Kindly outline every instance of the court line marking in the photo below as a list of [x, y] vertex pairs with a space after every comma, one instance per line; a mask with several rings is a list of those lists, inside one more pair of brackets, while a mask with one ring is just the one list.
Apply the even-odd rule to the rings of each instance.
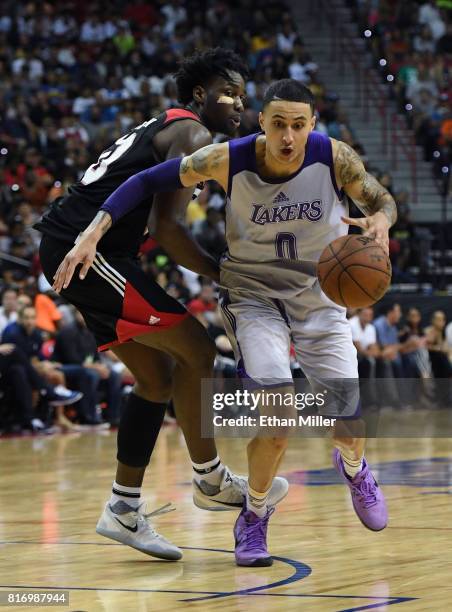
[[[330, 594], [326, 595], [312, 594], [254, 593], [244, 593], [245, 596], [272, 597], [318, 598], [343, 599], [374, 599], [383, 600], [372, 604], [352, 608], [342, 609], [336, 612], [356, 612], [411, 601], [419, 599], [414, 597], [392, 597], [341, 595]], [[155, 593], [180, 594], [203, 594], [213, 596], [228, 596], [232, 594], [228, 592], [195, 591], [160, 589], [108, 588], [82, 587], [38, 586], [22, 585], [0, 585], [0, 589], [4, 589], [53, 590], [86, 591], [120, 592]], [[195, 601], [195, 599], [186, 599], [179, 602]]]
[[[237, 591], [215, 592], [191, 591], [180, 591], [143, 589], [143, 592], [164, 592], [197, 595], [203, 595], [202, 597], [198, 597], [180, 600], [185, 602], [197, 601], [237, 595], [253, 593], [264, 589], [267, 590], [293, 583], [305, 578], [312, 573], [312, 569], [307, 565], [301, 562], [283, 557], [273, 556], [275, 560], [280, 561], [294, 568], [295, 572], [290, 576], [284, 579], [265, 585], [261, 585]], [[80, 545], [121, 546], [125, 546], [120, 543], [93, 543], [85, 542], [81, 543], [73, 542], [52, 542], [48, 544]], [[195, 547], [190, 547], [179, 547], [185, 550], [194, 550], [232, 554], [235, 552], [230, 550]], [[45, 542], [9, 541], [0, 541], [0, 544], [34, 544], [45, 545]], [[68, 590], [82, 588], [86, 590], [96, 590], [96, 587], [67, 587]], [[0, 588], [28, 588], [26, 587], [19, 587], [0, 585]], [[53, 587], [38, 587], [51, 589]], [[121, 589], [107, 589], [106, 590], [121, 590]], [[124, 589], [133, 591], [135, 589]], [[30, 588], [39, 588], [37, 587], [27, 587]], [[138, 592], [142, 589], [136, 589]]]
[[[142, 589], [120, 588], [74, 587], [31, 586], [17, 585], [0, 585], [0, 588], [15, 589], [36, 589], [88, 591], [163, 593], [186, 595], [197, 595], [197, 597], [191, 597], [179, 600], [181, 602], [187, 602], [202, 601], [219, 598], [244, 595], [245, 596], [316, 598], [351, 599], [382, 600], [365, 606], [343, 609], [337, 612], [357, 612], [410, 601], [417, 599], [412, 597], [364, 596], [323, 594], [301, 594], [267, 593], [260, 592], [297, 582], [307, 577], [312, 573], [312, 569], [307, 565], [301, 562], [287, 558], [274, 556], [274, 559], [290, 565], [296, 570], [290, 577], [265, 585], [261, 585], [237, 591], [197, 591], [170, 589]], [[51, 544], [81, 545], [124, 546], [119, 543], [97, 543], [55, 542]], [[185, 550], [197, 550], [233, 554], [235, 551], [197, 547], [180, 547]], [[4, 541], [0, 544], [16, 543], [25, 544], [43, 544], [42, 542], [12, 541]]]
[[[307, 565], [301, 562], [284, 557], [272, 556], [274, 560], [283, 562], [295, 569], [294, 573], [287, 578], [268, 584], [232, 592], [225, 594], [225, 593], [200, 597], [185, 599], [180, 601], [187, 602], [201, 601], [229, 596], [255, 593], [259, 591], [272, 589], [297, 582], [307, 577], [312, 573], [312, 569]], [[182, 547], [187, 550], [203, 550], [213, 552], [219, 552], [231, 554], [234, 554], [234, 551], [219, 549], [192, 547]]]

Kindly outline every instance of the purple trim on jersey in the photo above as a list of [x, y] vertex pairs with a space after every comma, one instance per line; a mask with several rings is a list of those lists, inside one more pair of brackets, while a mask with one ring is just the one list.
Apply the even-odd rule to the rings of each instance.
[[109, 213], [112, 219], [112, 224], [116, 223], [119, 219], [141, 204], [145, 198], [150, 198], [154, 193], [175, 191], [184, 187], [180, 180], [179, 171], [182, 158], [174, 158], [140, 172], [130, 177], [111, 194], [99, 209]]
[[294, 178], [304, 169], [315, 163], [322, 163], [329, 167], [332, 184], [339, 199], [342, 200], [344, 195], [343, 189], [339, 190], [335, 177], [332, 149], [332, 144], [330, 138], [322, 133], [313, 131], [308, 136], [303, 163], [295, 172], [281, 180], [281, 177], [275, 178], [264, 178], [258, 173], [255, 146], [256, 138], [263, 132], [256, 133], [240, 139], [236, 139], [229, 142], [230, 149], [230, 167], [228, 185], [228, 196], [230, 197], [232, 186], [232, 181], [235, 174], [247, 169], [257, 174], [262, 181], [269, 184], [282, 184], [287, 182]]
[[250, 170], [255, 172], [256, 161], [255, 148], [255, 142], [260, 133], [256, 133], [240, 138], [234, 139], [229, 141], [229, 164], [228, 187], [227, 196], [230, 197], [232, 188], [232, 180], [235, 175], [245, 170]]
[[342, 200], [344, 196], [344, 192], [338, 188], [335, 176], [331, 139], [326, 135], [322, 133], [314, 131], [309, 134], [307, 152], [302, 168], [319, 162], [329, 166], [331, 182], [338, 198]]

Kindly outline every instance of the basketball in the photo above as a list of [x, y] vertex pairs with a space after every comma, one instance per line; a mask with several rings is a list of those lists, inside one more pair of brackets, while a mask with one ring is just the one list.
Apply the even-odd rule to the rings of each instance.
[[356, 308], [369, 306], [381, 299], [386, 292], [391, 282], [391, 263], [389, 258], [381, 247], [371, 238], [360, 235], [346, 235], [333, 241], [323, 250], [318, 263], [317, 273], [322, 290], [331, 300], [340, 305], [351, 308]]

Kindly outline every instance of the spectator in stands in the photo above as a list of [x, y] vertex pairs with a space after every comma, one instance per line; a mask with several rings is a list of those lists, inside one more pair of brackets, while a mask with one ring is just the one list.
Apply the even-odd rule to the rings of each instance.
[[47, 332], [53, 336], [57, 331], [60, 325], [62, 315], [57, 306], [50, 296], [43, 293], [40, 293], [35, 290], [33, 291], [36, 293], [34, 301], [34, 307], [36, 311], [36, 326], [43, 331]]
[[206, 283], [202, 285], [199, 295], [188, 303], [187, 308], [190, 313], [194, 316], [207, 328], [211, 317], [211, 313], [215, 312], [217, 308], [217, 302], [213, 285], [210, 283]]
[[427, 340], [427, 345], [429, 352], [432, 365], [432, 369], [435, 377], [440, 378], [446, 378], [452, 376], [452, 366], [449, 360], [449, 348], [447, 342], [445, 333], [446, 323], [446, 317], [444, 311], [438, 310], [433, 313], [431, 320], [431, 325], [426, 328], [425, 332]]
[[[1, 342], [15, 345], [27, 359], [47, 386], [55, 387], [59, 395], [68, 399], [76, 395], [80, 400], [79, 411], [82, 416], [82, 420], [90, 425], [90, 389], [89, 380], [81, 367], [75, 371], [67, 369], [58, 362], [44, 359], [42, 354], [43, 336], [41, 331], [36, 326], [36, 312], [34, 306], [26, 305], [19, 309], [17, 322], [11, 324], [4, 329]], [[66, 388], [66, 381], [73, 387], [77, 389], [78, 393]]]
[[[35, 415], [33, 403], [33, 392], [32, 383], [27, 375], [27, 369], [20, 358], [20, 352], [13, 344], [3, 343], [0, 346], [0, 388], [10, 401], [10, 405], [14, 407], [10, 418], [12, 426], [18, 425], [19, 429], [25, 431], [29, 430], [36, 431], [44, 429], [44, 423]], [[25, 363], [27, 364], [26, 358], [24, 358]]]
[[1, 336], [6, 326], [16, 321], [17, 319], [18, 304], [17, 301], [17, 293], [14, 289], [10, 288], [6, 288], [2, 295], [2, 305], [0, 308], [0, 336]]
[[[11, 410], [10, 421], [13, 428], [17, 425], [20, 430], [40, 431], [44, 429], [45, 425], [38, 415], [47, 421], [48, 415], [48, 406], [55, 406], [61, 417], [63, 406], [73, 404], [81, 399], [83, 393], [71, 391], [62, 386], [54, 386], [49, 384], [41, 377], [20, 348], [11, 343], [1, 343], [0, 348], [0, 389], [6, 394]], [[4, 425], [0, 421], [0, 428]]]
[[198, 242], [205, 250], [219, 259], [226, 249], [226, 242], [224, 236], [225, 231], [224, 218], [220, 211], [212, 207], [208, 207], [206, 213], [206, 218], [202, 221], [194, 222], [192, 229], [193, 234]]
[[408, 353], [421, 347], [423, 343], [418, 337], [411, 337], [400, 343], [398, 325], [402, 315], [401, 306], [397, 303], [389, 303], [383, 309], [383, 314], [375, 320], [374, 325], [376, 330], [378, 342], [381, 350], [380, 359], [380, 371], [382, 376], [388, 379], [386, 386], [386, 390], [389, 396], [389, 400], [392, 405], [402, 404], [403, 405], [409, 404], [413, 399], [412, 390], [409, 385], [402, 384], [398, 386], [394, 379], [408, 378], [413, 377], [414, 373], [410, 369], [410, 364], [403, 363], [402, 354]]
[[377, 340], [375, 328], [372, 323], [374, 316], [372, 307], [360, 309], [356, 315], [352, 316], [349, 320], [352, 332], [352, 336], [353, 342], [357, 350], [359, 378], [368, 379], [367, 384], [363, 385], [362, 390], [363, 401], [365, 406], [376, 406], [378, 403], [375, 383], [376, 373], [376, 360], [380, 355], [380, 349]]
[[445, 334], [446, 318], [444, 311], [439, 310], [434, 312], [431, 318], [431, 325], [425, 328], [425, 332], [432, 369], [435, 379], [441, 379], [437, 381], [436, 396], [438, 403], [450, 409], [452, 400], [452, 390], [451, 386], [452, 370], [452, 366], [449, 357], [449, 350]]
[[111, 425], [117, 425], [119, 421], [121, 390], [121, 375], [107, 363], [103, 362], [100, 358], [94, 336], [88, 329], [80, 312], [73, 308], [75, 323], [65, 326], [57, 333], [54, 352], [54, 356], [63, 364], [63, 370], [67, 373], [73, 370], [78, 371], [83, 370], [85, 378], [88, 378], [90, 390], [89, 397], [92, 403], [88, 411], [88, 424], [100, 424], [101, 420], [96, 411], [96, 399], [100, 390], [105, 392], [107, 404], [106, 418]]
[[380, 350], [377, 341], [376, 330], [372, 322], [374, 317], [373, 312], [373, 308], [370, 307], [359, 310], [357, 314], [349, 319], [352, 331], [352, 338], [358, 354], [358, 364], [360, 377], [369, 378], [374, 378], [376, 373], [375, 370], [375, 361], [380, 355]]
[[445, 338], [446, 340], [449, 357], [449, 359], [452, 364], [452, 321], [447, 324], [447, 325], [445, 329]]
[[418, 396], [424, 393], [428, 399], [432, 399], [434, 394], [431, 384], [432, 370], [428, 351], [426, 347], [427, 344], [424, 332], [421, 326], [421, 312], [416, 308], [411, 306], [406, 316], [406, 322], [399, 334], [399, 341], [403, 343], [411, 339], [419, 341], [419, 345], [416, 349], [402, 353], [402, 359], [407, 376], [419, 379], [419, 385], [413, 383], [418, 390]]

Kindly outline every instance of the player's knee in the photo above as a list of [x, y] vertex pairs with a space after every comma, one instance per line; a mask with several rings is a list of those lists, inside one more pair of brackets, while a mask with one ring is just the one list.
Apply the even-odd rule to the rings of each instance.
[[157, 377], [136, 376], [135, 378], [134, 393], [140, 397], [148, 401], [166, 403], [171, 399], [172, 389], [172, 383], [171, 376], [167, 374]]
[[192, 370], [195, 370], [199, 375], [208, 377], [212, 371], [214, 361], [216, 354], [216, 347], [214, 341], [203, 331], [205, 333], [199, 334], [193, 339], [193, 343], [189, 351], [185, 353], [178, 361], [180, 365], [188, 367]]

